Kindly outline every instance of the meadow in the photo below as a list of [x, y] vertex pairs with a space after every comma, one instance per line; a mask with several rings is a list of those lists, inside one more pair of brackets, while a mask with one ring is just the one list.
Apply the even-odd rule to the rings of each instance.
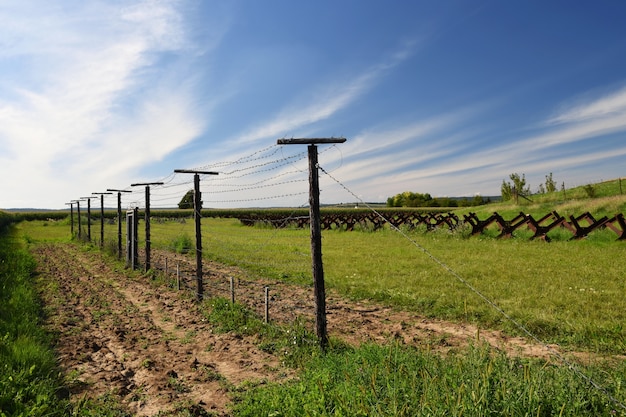
[[[600, 231], [585, 241], [530, 242], [524, 239], [497, 240], [489, 237], [469, 238], [463, 232], [453, 233], [443, 230], [433, 233], [421, 231], [407, 232], [403, 235], [391, 230], [372, 232], [345, 232], [332, 230], [323, 232], [323, 255], [325, 278], [328, 287], [354, 299], [372, 299], [427, 316], [460, 322], [470, 322], [481, 327], [502, 329], [513, 335], [523, 334], [518, 328], [506, 319], [473, 290], [471, 286], [546, 343], [557, 343], [566, 347], [606, 353], [623, 353], [626, 347], [626, 331], [623, 327], [626, 317], [626, 306], [622, 259], [625, 252], [624, 242], [614, 242], [614, 235]], [[242, 268], [249, 273], [249, 278], [264, 277], [305, 285], [311, 284], [310, 240], [307, 230], [247, 227], [232, 219], [203, 219], [203, 245], [205, 258]], [[182, 238], [193, 243], [194, 235], [192, 222], [183, 223], [152, 224], [152, 246], [158, 248], [171, 248]]]
[[[514, 336], [525, 334], [485, 300], [489, 300], [546, 343], [556, 343], [566, 348], [613, 354], [623, 353], [626, 349], [626, 303], [622, 260], [626, 250], [623, 242], [616, 242], [613, 232], [597, 231], [584, 241], [554, 241], [550, 243], [520, 239], [499, 240], [488, 236], [470, 237], [463, 231], [452, 233], [446, 230], [427, 232], [421, 230], [399, 233], [388, 229], [375, 232], [330, 230], [323, 233], [323, 260], [327, 287], [354, 299], [372, 299], [428, 316], [503, 330]], [[243, 268], [251, 279], [263, 277], [304, 285], [311, 282], [310, 243], [308, 230], [242, 226], [237, 219], [204, 218], [202, 222], [204, 258]], [[193, 221], [181, 222], [177, 220], [151, 223], [151, 247], [173, 250], [181, 243], [192, 249], [195, 239]], [[27, 240], [42, 241], [69, 238], [69, 227], [66, 222], [35, 222], [20, 224]], [[117, 225], [106, 225], [105, 244], [112, 252], [117, 243]], [[143, 220], [140, 224], [140, 248], [144, 245]], [[99, 238], [99, 223], [92, 226], [92, 235]]]
[[[624, 242], [616, 242], [614, 233], [598, 230], [581, 242], [555, 238], [551, 243], [527, 240], [522, 229], [517, 239], [499, 240], [489, 235], [470, 237], [467, 230], [427, 232], [423, 229], [399, 232], [387, 229], [374, 232], [367, 230], [351, 232], [332, 230], [323, 232], [323, 258], [327, 288], [353, 299], [371, 299], [401, 309], [462, 324], [467, 322], [484, 329], [499, 329], [511, 335], [527, 336], [527, 331], [545, 343], [558, 344], [562, 351], [585, 352], [597, 359], [580, 364], [581, 374], [568, 369], [567, 365], [526, 358], [510, 358], [477, 345], [445, 356], [413, 347], [391, 344], [385, 346], [365, 345], [355, 349], [335, 340], [329, 352], [320, 355], [304, 336], [293, 343], [301, 352], [296, 366], [301, 376], [290, 384], [264, 384], [233, 388], [233, 415], [547, 415], [619, 415], [625, 411], [622, 387], [626, 373], [622, 360], [615, 360], [626, 348], [625, 311], [623, 272]], [[246, 279], [268, 278], [305, 286], [311, 285], [309, 230], [242, 226], [237, 219], [203, 218], [202, 223], [204, 258], [242, 268]], [[193, 248], [194, 235], [193, 220], [172, 219], [151, 222], [151, 247], [182, 252]], [[69, 221], [35, 221], [19, 223], [20, 234], [31, 244], [70, 240]], [[623, 209], [624, 198], [593, 202], [595, 210], [616, 211]], [[117, 225], [106, 225], [105, 244], [107, 251], [114, 254], [117, 244]], [[582, 212], [590, 202], [570, 202], [556, 209], [563, 215]], [[247, 319], [228, 328], [258, 328], [261, 334], [266, 331], [252, 314], [243, 314]], [[543, 202], [524, 206], [523, 211], [538, 214], [555, 205]], [[215, 323], [242, 319], [229, 317], [235, 310], [222, 302], [223, 313]], [[489, 205], [482, 210], [516, 213], [519, 207]], [[92, 237], [99, 237], [99, 223], [92, 224]], [[603, 388], [590, 390], [589, 376]], [[143, 243], [143, 220], [140, 224], [140, 247]], [[515, 323], [502, 316], [502, 309]], [[282, 336], [272, 335], [273, 343]]]

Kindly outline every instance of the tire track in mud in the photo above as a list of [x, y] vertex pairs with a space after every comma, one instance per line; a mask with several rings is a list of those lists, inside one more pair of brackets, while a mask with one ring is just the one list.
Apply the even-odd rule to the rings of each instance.
[[129, 278], [124, 271], [115, 271], [96, 253], [84, 252], [72, 245], [41, 245], [34, 250], [39, 265], [38, 273], [55, 288], [45, 295], [49, 327], [57, 334], [56, 350], [62, 366], [71, 380], [69, 391], [75, 397], [95, 397], [107, 393], [117, 395], [130, 412], [140, 416], [152, 415], [177, 409], [202, 410], [219, 415], [228, 415], [228, 387], [246, 381], [263, 381], [287, 377], [288, 371], [276, 371], [281, 367], [275, 358], [259, 350], [251, 340], [230, 334], [213, 334], [209, 325], [197, 313], [196, 304], [172, 291], [152, 285], [146, 276]]

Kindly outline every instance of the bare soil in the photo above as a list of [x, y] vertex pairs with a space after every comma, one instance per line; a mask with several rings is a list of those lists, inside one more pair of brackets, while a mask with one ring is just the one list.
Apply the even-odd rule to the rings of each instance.
[[[182, 277], [182, 291], [158, 283], [149, 276], [125, 270], [99, 253], [68, 244], [39, 245], [33, 250], [38, 263], [38, 273], [47, 289], [43, 293], [48, 326], [57, 336], [56, 348], [61, 366], [68, 379], [71, 399], [94, 398], [106, 394], [115, 396], [132, 414], [140, 416], [172, 415], [183, 410], [189, 415], [229, 415], [229, 389], [237, 386], [287, 380], [295, 375], [293, 370], [283, 367], [278, 356], [266, 353], [258, 348], [258, 338], [229, 333], [216, 333], [199, 313], [191, 278], [195, 263], [190, 257], [157, 251], [152, 253], [153, 265], [164, 269], [166, 257], [169, 275], [175, 278], [177, 264]], [[331, 337], [356, 345], [366, 342], [387, 343], [394, 340], [443, 352], [478, 341], [487, 343], [510, 354], [547, 358], [556, 348], [530, 343], [523, 339], [508, 337], [497, 331], [479, 330], [474, 326], [424, 318], [414, 313], [402, 311], [368, 301], [353, 301], [327, 291], [328, 328]], [[270, 321], [290, 324], [298, 317], [313, 328], [314, 304], [312, 287], [293, 285], [271, 281], [247, 280], [244, 273], [236, 268], [205, 262], [205, 295], [230, 297], [230, 278], [233, 277], [236, 302], [244, 304], [263, 317], [265, 302], [265, 286], [270, 288]]]

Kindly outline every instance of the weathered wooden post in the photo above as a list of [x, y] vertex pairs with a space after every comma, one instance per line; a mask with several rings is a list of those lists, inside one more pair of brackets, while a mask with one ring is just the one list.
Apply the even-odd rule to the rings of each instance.
[[266, 324], [269, 323], [269, 287], [266, 286], [264, 289], [265, 301], [265, 308], [264, 321]]
[[201, 208], [202, 204], [200, 188], [200, 181], [199, 174], [212, 175], [218, 175], [218, 172], [192, 170], [178, 169], [174, 173], [190, 173], [194, 174], [194, 215], [196, 239], [196, 274], [197, 290], [196, 294], [198, 303], [202, 301], [203, 297], [202, 258], [202, 248], [201, 225]]
[[131, 186], [145, 186], [145, 236], [145, 258], [146, 256], [145, 265], [145, 270], [148, 271], [151, 267], [151, 252], [150, 229], [150, 185], [163, 185], [163, 182], [151, 182], [149, 183], [139, 183], [131, 184]]
[[73, 209], [73, 202], [69, 202], [71, 203], [66, 203], [66, 205], [70, 205], [70, 215], [71, 233], [71, 237], [73, 240], [74, 234], [74, 228]]
[[80, 209], [80, 200], [73, 200], [72, 202], [76, 204], [77, 208], [78, 226], [78, 233], [77, 235], [79, 240], [81, 240], [82, 236], [81, 216]]
[[128, 190], [110, 189], [106, 191], [117, 192], [117, 202], [118, 224], [118, 259], [121, 259], [122, 255], [122, 221], [121, 200], [121, 193], [125, 192], [128, 193], [133, 192]]
[[88, 234], [88, 241], [91, 242], [91, 202], [90, 204], [91, 199], [96, 197], [90, 196], [86, 197], [81, 197], [81, 200], [86, 200], [87, 202], [87, 214]]
[[126, 260], [127, 266], [130, 266], [133, 270], [137, 269], [138, 263], [138, 231], [137, 233], [138, 225], [138, 208], [127, 209], [126, 216], [127, 241], [126, 248]]
[[113, 193], [111, 192], [95, 192], [91, 194], [98, 195], [100, 195], [100, 204], [101, 202], [100, 209], [100, 246], [101, 250], [103, 248], [104, 236], [104, 195], [110, 195]]
[[321, 349], [325, 350], [328, 344], [324, 277], [322, 257], [320, 208], [319, 205], [319, 181], [317, 144], [326, 144], [343, 143], [347, 140], [344, 138], [305, 138], [303, 139], [279, 139], [276, 143], [280, 145], [293, 144], [308, 144], [309, 171], [309, 200], [312, 270], [314, 285], [315, 310], [316, 322], [316, 332]]

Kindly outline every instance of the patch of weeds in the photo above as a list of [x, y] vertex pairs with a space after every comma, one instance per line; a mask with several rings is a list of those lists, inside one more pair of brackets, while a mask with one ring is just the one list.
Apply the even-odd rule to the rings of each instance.
[[139, 340], [140, 342], [139, 344], [142, 349], [147, 349], [149, 345], [149, 343], [148, 339], [144, 336], [140, 336]]
[[182, 234], [173, 239], [169, 244], [169, 250], [173, 251], [177, 253], [184, 254], [188, 253], [194, 246], [192, 239], [186, 234]]
[[100, 310], [95, 310], [92, 314], [93, 320], [95, 321], [99, 321], [104, 317], [112, 314], [112, 311], [109, 309], [98, 309]]
[[200, 405], [187, 400], [187, 401], [178, 402], [174, 404], [174, 408], [169, 411], [160, 411], [155, 417], [216, 417], [220, 415], [220, 414], [212, 412], [206, 410]]
[[202, 379], [206, 382], [217, 381], [226, 381], [226, 378], [217, 371], [213, 366], [203, 365], [197, 368], [198, 371], [201, 375]]
[[169, 332], [166, 332], [162, 335], [161, 340], [164, 341], [173, 341], [177, 339], [177, 337], [173, 334]]
[[141, 367], [149, 370], [154, 368], [155, 364], [154, 360], [153, 360], [150, 358], [145, 358], [141, 363], [140, 365]]
[[111, 393], [107, 393], [99, 397], [92, 399], [84, 397], [76, 403], [69, 414], [70, 416], [101, 417], [130, 417], [134, 415], [127, 411], [116, 396]]
[[190, 391], [190, 388], [181, 380], [178, 377], [175, 373], [171, 372], [167, 384], [168, 387], [179, 393], [186, 393]]
[[219, 297], [210, 300], [204, 303], [202, 313], [207, 320], [216, 327], [215, 330], [219, 332], [225, 333], [233, 331], [242, 334], [251, 334], [258, 333], [263, 324], [261, 320], [255, 316], [255, 314], [244, 306], [236, 303], [231, 303], [228, 299]]
[[147, 397], [147, 395], [144, 390], [145, 390], [145, 386], [141, 384], [141, 386], [136, 387], [131, 393], [129, 397], [130, 401], [144, 401]]

